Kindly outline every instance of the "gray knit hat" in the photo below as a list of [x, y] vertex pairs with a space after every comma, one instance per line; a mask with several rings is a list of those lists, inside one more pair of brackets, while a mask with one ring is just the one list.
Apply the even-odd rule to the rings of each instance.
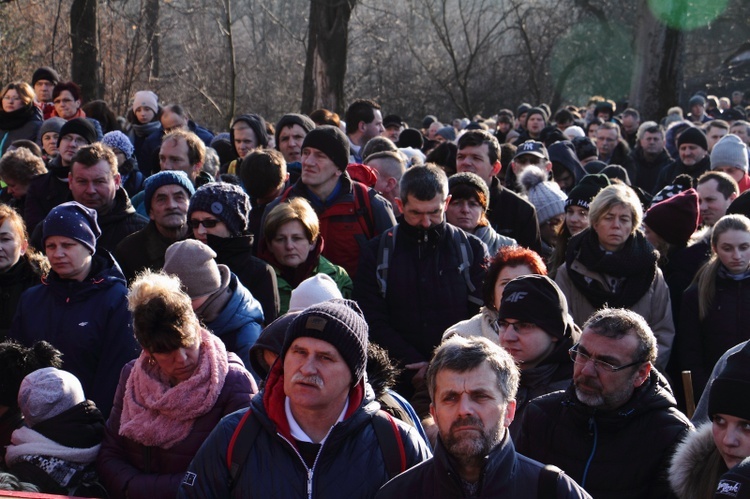
[[309, 147], [315, 148], [325, 153], [341, 171], [345, 171], [349, 161], [350, 150], [348, 137], [339, 128], [328, 125], [323, 125], [312, 130], [305, 138], [302, 145], [302, 149]]
[[52, 367], [47, 367], [35, 371], [26, 376], [20, 386], [18, 397], [18, 404], [24, 417], [26, 424], [30, 427], [47, 420], [81, 403], [86, 400], [80, 381], [71, 373]]
[[241, 236], [248, 229], [248, 219], [251, 208], [249, 197], [241, 187], [224, 182], [213, 182], [205, 185], [196, 190], [190, 201], [188, 212], [188, 218], [196, 211], [202, 211], [211, 214], [224, 223], [233, 237]]
[[448, 178], [449, 188], [449, 193], [451, 194], [455, 193], [455, 189], [462, 185], [466, 185], [484, 194], [485, 205], [483, 207], [486, 212], [490, 198], [488, 186], [484, 180], [475, 173], [467, 172], [457, 173]]
[[547, 172], [535, 166], [529, 166], [523, 170], [519, 178], [519, 182], [528, 198], [537, 210], [537, 217], [540, 225], [554, 216], [565, 213], [565, 204], [567, 197], [555, 182], [550, 182], [546, 180]]
[[43, 136], [47, 133], [53, 132], [59, 134], [63, 126], [67, 122], [63, 118], [57, 117], [51, 117], [43, 122], [39, 130], [38, 137], [38, 141], [41, 145]]
[[362, 312], [355, 301], [335, 299], [311, 306], [300, 313], [288, 327], [283, 347], [280, 355], [283, 360], [293, 341], [300, 337], [310, 337], [327, 342], [335, 347], [351, 370], [353, 379], [352, 386], [358, 384], [364, 375], [366, 369], [368, 340], [369, 329]]
[[732, 167], [740, 169], [748, 174], [748, 148], [737, 135], [729, 134], [721, 138], [713, 147], [710, 157], [711, 168], [715, 169], [718, 167]]
[[[176, 275], [180, 280], [186, 293], [193, 299], [210, 295], [222, 287], [222, 281], [229, 278], [229, 269], [224, 265], [218, 265], [215, 260], [217, 254], [208, 246], [197, 240], [189, 239], [174, 243], [168, 247], [165, 253], [165, 261], [163, 269], [167, 274]], [[226, 279], [223, 279], [221, 266], [223, 268]]]
[[301, 114], [292, 113], [282, 116], [281, 118], [277, 123], [275, 129], [275, 142], [277, 150], [279, 146], [279, 136], [283, 128], [295, 125], [299, 125], [307, 134], [315, 128], [315, 124], [308, 116]]

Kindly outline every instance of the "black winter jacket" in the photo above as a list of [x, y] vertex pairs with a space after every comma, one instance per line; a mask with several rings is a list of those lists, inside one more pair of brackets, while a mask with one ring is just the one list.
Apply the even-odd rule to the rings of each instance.
[[497, 178], [493, 177], [489, 187], [490, 197], [489, 206], [487, 212], [487, 217], [492, 227], [498, 234], [515, 239], [520, 245], [538, 252], [541, 252], [541, 241], [536, 210], [533, 205], [516, 193], [502, 186]]
[[658, 499], [673, 497], [667, 481], [667, 472], [675, 447], [692, 428], [688, 418], [676, 409], [674, 400], [665, 379], [653, 368], [648, 378], [635, 392], [629, 401], [617, 410], [602, 411], [591, 408], [578, 401], [572, 384], [567, 390], [546, 395], [532, 401], [527, 407], [516, 443], [519, 452], [540, 462], [554, 464], [562, 469], [595, 497], [613, 499], [651, 498]]

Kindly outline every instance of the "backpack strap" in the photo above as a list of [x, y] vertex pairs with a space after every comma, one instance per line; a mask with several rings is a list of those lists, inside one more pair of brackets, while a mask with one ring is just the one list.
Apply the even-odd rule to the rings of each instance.
[[369, 188], [360, 182], [352, 181], [352, 187], [354, 194], [354, 200], [355, 212], [362, 227], [365, 231], [366, 236], [368, 240], [376, 236], [375, 228], [375, 224], [370, 201]]
[[557, 484], [563, 472], [561, 469], [553, 465], [546, 464], [540, 471], [538, 478], [538, 492], [537, 497], [540, 499], [546, 499], [555, 498], [557, 495]]
[[389, 262], [395, 246], [395, 242], [398, 226], [398, 224], [382, 234], [379, 242], [376, 266], [376, 277], [381, 295], [385, 300], [386, 296]]
[[249, 407], [234, 430], [228, 446], [226, 460], [230, 475], [229, 491], [232, 491], [238, 482], [238, 478], [249, 455], [251, 449], [260, 431], [260, 426], [257, 420], [253, 419], [248, 425], [248, 420], [251, 416], [253, 410]]
[[472, 295], [476, 291], [476, 287], [472, 281], [470, 271], [473, 260], [473, 254], [468, 237], [464, 231], [459, 228], [455, 228], [453, 239], [454, 245], [461, 262], [458, 268], [459, 272], [463, 275], [465, 281], [469, 292], [468, 300], [473, 303], [482, 306], [484, 303], [482, 299]]
[[406, 455], [403, 441], [401, 434], [395, 421], [392, 416], [383, 410], [380, 410], [372, 416], [372, 422], [375, 433], [384, 458], [385, 465], [390, 479], [403, 472], [407, 469]]

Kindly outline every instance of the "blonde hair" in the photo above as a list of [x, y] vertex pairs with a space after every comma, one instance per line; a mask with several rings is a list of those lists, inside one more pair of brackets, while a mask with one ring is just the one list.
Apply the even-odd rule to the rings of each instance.
[[590, 226], [592, 227], [615, 206], [624, 206], [630, 209], [632, 220], [632, 224], [631, 235], [634, 235], [638, 228], [640, 227], [643, 216], [643, 208], [635, 192], [629, 187], [623, 184], [615, 184], [602, 189], [594, 198], [590, 204], [589, 214]]
[[320, 233], [319, 218], [307, 200], [298, 196], [287, 202], [283, 202], [279, 204], [271, 210], [266, 218], [265, 224], [263, 232], [266, 241], [270, 242], [283, 225], [295, 220], [300, 222], [310, 243], [316, 242]]
[[6, 93], [10, 90], [15, 90], [23, 102], [26, 107], [32, 104], [35, 96], [33, 88], [27, 83], [20, 81], [7, 84], [3, 89], [0, 97], [4, 97]]

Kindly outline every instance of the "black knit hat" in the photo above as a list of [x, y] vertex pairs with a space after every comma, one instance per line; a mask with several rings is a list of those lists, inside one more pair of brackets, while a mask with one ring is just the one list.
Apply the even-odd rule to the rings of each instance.
[[516, 116], [520, 117], [523, 114], [528, 112], [532, 108], [531, 104], [527, 103], [522, 103], [517, 109]]
[[350, 150], [348, 137], [337, 127], [327, 125], [323, 125], [312, 130], [305, 138], [302, 145], [302, 149], [309, 147], [315, 148], [321, 151], [328, 156], [341, 171], [345, 171], [349, 161]]
[[251, 208], [249, 197], [241, 187], [224, 182], [211, 182], [197, 189], [191, 198], [188, 213], [188, 218], [196, 211], [202, 211], [211, 214], [224, 223], [233, 237], [238, 237], [245, 233], [248, 227], [248, 219]]
[[79, 135], [85, 139], [89, 145], [98, 140], [98, 135], [95, 127], [87, 118], [75, 118], [68, 121], [61, 127], [58, 138], [57, 145], [59, 146], [61, 141], [64, 136], [72, 133]]
[[410, 147], [416, 149], [421, 150], [424, 145], [424, 138], [422, 134], [419, 130], [413, 129], [404, 129], [399, 135], [398, 141], [396, 143], [397, 147], [402, 148], [406, 148]]
[[363, 314], [355, 301], [334, 299], [310, 307], [301, 312], [288, 327], [281, 355], [282, 360], [295, 339], [301, 337], [310, 337], [327, 342], [334, 346], [346, 362], [352, 373], [353, 381], [352, 385], [357, 385], [364, 375], [366, 369], [369, 326], [364, 318]]
[[696, 191], [692, 188], [651, 206], [646, 213], [643, 220], [644, 224], [668, 243], [676, 245], [685, 245], [697, 228], [699, 223], [699, 200]]
[[556, 283], [546, 276], [533, 274], [518, 277], [510, 281], [505, 287], [498, 313], [498, 319], [512, 318], [516, 320], [535, 324], [551, 336], [561, 339], [571, 336], [575, 328], [573, 321], [568, 312], [568, 306], [566, 298]]
[[279, 149], [279, 136], [283, 128], [295, 125], [298, 125], [304, 129], [307, 134], [314, 129], [316, 125], [308, 116], [301, 114], [291, 113], [283, 116], [281, 118], [276, 125], [275, 130], [275, 140], [276, 148]]
[[714, 499], [725, 499], [729, 498], [736, 499], [750, 499], [750, 457], [745, 459], [722, 475], [720, 479], [714, 494]]
[[93, 255], [96, 251], [96, 242], [101, 234], [97, 221], [97, 212], [74, 201], [70, 201], [59, 205], [52, 209], [43, 221], [42, 232], [42, 244], [50, 236], [61, 236], [73, 239], [85, 246]]
[[565, 207], [571, 206], [578, 206], [588, 210], [591, 202], [598, 192], [611, 184], [609, 179], [606, 175], [600, 174], [590, 174], [584, 176], [576, 186], [571, 190], [565, 203]]
[[57, 85], [60, 81], [59, 75], [54, 69], [50, 67], [45, 66], [41, 67], [34, 71], [32, 78], [31, 84], [32, 88], [38, 80], [45, 80], [50, 81], [53, 85]]
[[696, 145], [700, 147], [705, 150], [709, 149], [708, 148], [707, 139], [705, 134], [700, 128], [694, 127], [688, 127], [679, 137], [677, 143], [679, 147], [684, 144], [691, 144]]
[[230, 129], [230, 140], [233, 145], [234, 143], [234, 126], [239, 122], [244, 122], [252, 129], [256, 136], [259, 146], [264, 148], [268, 146], [268, 136], [266, 130], [266, 122], [261, 116], [254, 114], [245, 114], [237, 117], [233, 122]]
[[711, 418], [716, 414], [726, 414], [750, 421], [750, 344], [728, 357], [725, 367], [711, 385], [709, 395], [708, 414]]

